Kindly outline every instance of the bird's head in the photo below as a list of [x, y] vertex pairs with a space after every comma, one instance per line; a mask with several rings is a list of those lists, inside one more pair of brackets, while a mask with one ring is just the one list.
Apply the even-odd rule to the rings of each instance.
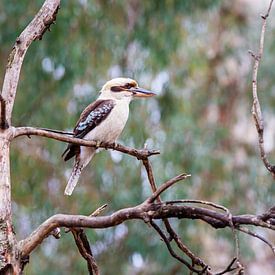
[[156, 94], [152, 92], [139, 87], [137, 82], [135, 80], [128, 78], [114, 78], [106, 83], [101, 90], [101, 98], [117, 99], [118, 100], [126, 99], [130, 101], [131, 99], [141, 97], [150, 97], [155, 95]]

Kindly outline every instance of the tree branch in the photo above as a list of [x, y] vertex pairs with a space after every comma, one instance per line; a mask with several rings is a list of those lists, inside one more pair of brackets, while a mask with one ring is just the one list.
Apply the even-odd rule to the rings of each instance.
[[67, 132], [63, 132], [58, 130], [46, 129], [37, 128], [31, 127], [19, 127], [17, 128], [13, 128], [13, 134], [12, 138], [14, 138], [25, 135], [30, 136], [32, 135], [45, 137], [53, 139], [64, 142], [71, 143], [84, 146], [92, 147], [96, 147], [108, 149], [112, 149], [135, 157], [138, 159], [143, 159], [153, 155], [161, 154], [159, 150], [136, 149], [129, 147], [116, 143], [112, 143], [91, 141], [86, 140], [72, 137], [71, 136], [67, 136]]
[[60, 4], [60, 0], [46, 0], [41, 8], [34, 18], [24, 30], [17, 39], [9, 56], [8, 63], [6, 67], [6, 71], [3, 84], [2, 92], [2, 96], [6, 103], [6, 119], [8, 124], [11, 125], [11, 116], [17, 89], [20, 73], [21, 68], [23, 63], [24, 57], [29, 47], [34, 40], [38, 39], [42, 39], [42, 37], [56, 19], [56, 17]]
[[270, 173], [275, 177], [275, 166], [270, 163], [267, 157], [265, 149], [264, 138], [264, 122], [261, 110], [260, 102], [259, 102], [257, 90], [257, 78], [259, 66], [263, 53], [264, 45], [264, 41], [267, 21], [272, 7], [273, 0], [271, 0], [266, 14], [261, 16], [263, 20], [260, 40], [258, 53], [254, 54], [253, 52], [249, 51], [254, 60], [253, 72], [252, 81], [252, 91], [253, 97], [252, 114], [258, 134], [258, 140], [261, 158], [265, 166]]
[[[119, 210], [108, 216], [103, 216], [95, 217], [79, 215], [72, 215], [58, 214], [51, 217], [40, 225], [38, 228], [19, 244], [22, 257], [25, 258], [57, 227], [66, 227], [71, 228], [75, 227], [96, 228], [106, 228], [115, 226], [124, 222], [124, 221], [136, 219], [143, 220], [146, 222], [157, 219], [173, 218], [186, 219], [198, 219], [202, 220], [215, 228], [221, 228], [230, 227], [230, 222], [227, 214], [221, 213], [208, 209], [204, 208], [179, 205], [167, 205], [167, 203], [149, 203], [145, 202], [134, 207], [126, 208]], [[264, 222], [260, 219], [261, 215], [258, 216], [254, 215], [237, 215], [232, 217], [233, 226], [248, 225], [253, 225], [268, 228], [275, 231], [275, 224], [270, 224], [266, 222]]]
[[87, 265], [88, 269], [90, 275], [99, 275], [99, 270], [93, 255], [88, 239], [83, 229], [81, 228], [72, 228], [71, 231], [74, 237], [74, 239], [79, 251], [83, 258], [87, 261]]
[[[169, 234], [169, 241], [170, 241], [174, 240], [180, 250], [192, 260], [192, 266], [195, 264], [201, 266], [203, 271], [207, 265], [202, 259], [201, 259], [197, 256], [184, 244], [179, 236], [172, 227], [168, 219], [163, 219], [164, 224], [166, 229]], [[148, 178], [153, 194], [151, 197], [152, 198], [157, 191], [157, 189], [153, 173], [153, 170], [150, 162], [148, 158], [143, 160], [143, 164], [146, 170]], [[156, 198], [157, 202], [161, 203], [162, 201], [160, 197], [160, 193], [158, 194]], [[191, 175], [186, 175], [187, 178]], [[167, 188], [171, 186], [171, 185], [167, 187]], [[163, 191], [160, 190], [162, 193], [164, 190]], [[162, 188], [164, 187], [159, 187]]]
[[148, 199], [148, 203], [153, 203], [159, 196], [162, 193], [174, 184], [178, 182], [191, 176], [185, 173], [183, 173], [169, 180], [160, 186]]

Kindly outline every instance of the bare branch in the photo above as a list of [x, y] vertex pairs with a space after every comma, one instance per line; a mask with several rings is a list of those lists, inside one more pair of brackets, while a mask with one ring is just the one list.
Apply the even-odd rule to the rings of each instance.
[[238, 230], [242, 232], [257, 238], [259, 239], [268, 245], [271, 249], [275, 257], [275, 246], [273, 245], [267, 240], [265, 238], [254, 232], [245, 227], [237, 227]]
[[[71, 228], [75, 227], [96, 228], [106, 228], [115, 226], [127, 220], [138, 219], [143, 220], [146, 222], [156, 219], [174, 218], [185, 219], [201, 219], [215, 228], [231, 227], [227, 214], [220, 213], [209, 209], [182, 205], [168, 205], [165, 203], [149, 203], [145, 202], [135, 207], [121, 209], [108, 216], [102, 216], [94, 217], [79, 215], [72, 215], [58, 214], [51, 217], [40, 225], [30, 236], [20, 242], [20, 246], [22, 257], [24, 258], [30, 254], [56, 227], [64, 227]], [[259, 219], [260, 216], [250, 215], [240, 215], [236, 216], [232, 216], [232, 221], [234, 226], [247, 225], [251, 225], [265, 227], [275, 231], [275, 225], [266, 226], [266, 223]]]
[[[196, 269], [191, 265], [183, 258], [177, 255], [170, 244], [170, 242], [169, 240], [160, 228], [154, 221], [150, 221], [151, 226], [153, 227], [160, 236], [161, 238], [165, 243], [168, 249], [168, 250], [172, 256], [173, 257], [177, 259], [177, 260], [181, 262], [186, 266], [187, 266], [189, 270], [198, 274], [205, 274], [206, 269], [207, 271], [207, 266], [201, 270], [198, 270]], [[209, 274], [213, 274], [211, 273], [206, 273]]]
[[260, 105], [258, 97], [257, 88], [257, 78], [259, 66], [263, 53], [264, 46], [264, 42], [266, 27], [267, 19], [269, 15], [271, 8], [272, 8], [273, 0], [271, 0], [266, 14], [262, 16], [261, 16], [263, 20], [260, 40], [258, 53], [256, 54], [255, 54], [250, 51], [251, 56], [254, 58], [253, 74], [252, 79], [252, 88], [253, 98], [252, 113], [257, 131], [258, 133], [258, 138], [260, 153], [261, 158], [265, 166], [270, 173], [275, 177], [275, 166], [270, 163], [267, 157], [265, 149], [264, 138], [264, 123]]
[[152, 194], [150, 198], [147, 199], [148, 203], [150, 203], [154, 202], [159, 195], [174, 184], [178, 182], [191, 176], [191, 175], [184, 173], [183, 173], [171, 179], [164, 183]]
[[[164, 224], [166, 229], [169, 234], [169, 241], [170, 241], [174, 240], [176, 243], [179, 249], [189, 257], [192, 261], [192, 266], [195, 264], [199, 265], [204, 269], [206, 265], [203, 261], [203, 260], [198, 257], [185, 245], [184, 244], [179, 236], [172, 227], [168, 219], [163, 219]], [[151, 164], [148, 158], [142, 161], [147, 173], [147, 174], [150, 184], [152, 192], [155, 193], [157, 190], [152, 168]], [[157, 202], [162, 203], [160, 196], [156, 197]]]
[[56, 16], [60, 5], [60, 0], [46, 0], [41, 8], [34, 18], [24, 30], [17, 39], [9, 56], [8, 63], [6, 67], [6, 71], [3, 84], [2, 92], [2, 96], [6, 103], [6, 119], [9, 125], [11, 124], [11, 115], [14, 103], [18, 83], [21, 69], [24, 57], [29, 47], [34, 40], [38, 39], [42, 39], [43, 34], [48, 30], [51, 24], [56, 20]]
[[87, 261], [87, 265], [89, 273], [89, 274], [93, 275], [100, 275], [99, 270], [92, 252], [88, 239], [83, 229], [81, 228], [72, 228], [71, 231], [74, 237], [74, 239], [79, 251], [83, 258]]
[[234, 263], [236, 262], [237, 258], [233, 258], [229, 265], [226, 267], [226, 269], [220, 272], [215, 274], [216, 275], [222, 275], [235, 270], [239, 267], [233, 267]]
[[17, 128], [13, 128], [13, 138], [25, 135], [30, 136], [32, 135], [45, 137], [53, 139], [64, 142], [71, 143], [84, 146], [93, 147], [98, 147], [107, 149], [111, 149], [134, 156], [138, 159], [143, 159], [153, 155], [161, 153], [157, 150], [136, 149], [129, 147], [116, 143], [111, 143], [103, 142], [99, 143], [95, 141], [91, 141], [72, 137], [66, 135], [57, 130], [44, 129], [31, 127], [19, 127]]

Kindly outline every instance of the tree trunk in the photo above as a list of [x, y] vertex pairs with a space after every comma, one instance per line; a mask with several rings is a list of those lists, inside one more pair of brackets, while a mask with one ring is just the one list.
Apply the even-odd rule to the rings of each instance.
[[11, 132], [10, 128], [5, 130], [0, 130], [0, 274], [21, 274], [20, 257], [17, 246], [17, 243], [13, 229], [12, 222], [11, 199], [11, 193], [10, 170], [10, 157], [9, 153], [10, 149], [10, 140]]

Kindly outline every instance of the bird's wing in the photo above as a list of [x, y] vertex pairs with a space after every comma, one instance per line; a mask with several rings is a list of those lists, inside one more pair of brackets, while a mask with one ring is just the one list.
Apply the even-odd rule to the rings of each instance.
[[[74, 137], [81, 138], [82, 138], [108, 117], [108, 116], [115, 105], [115, 102], [112, 100], [96, 100], [96, 101], [87, 106], [81, 114], [79, 119], [74, 129]], [[68, 146], [62, 155], [62, 158], [64, 155], [64, 160], [66, 161], [68, 160], [77, 154], [80, 150], [80, 146], [72, 144], [69, 144]]]

